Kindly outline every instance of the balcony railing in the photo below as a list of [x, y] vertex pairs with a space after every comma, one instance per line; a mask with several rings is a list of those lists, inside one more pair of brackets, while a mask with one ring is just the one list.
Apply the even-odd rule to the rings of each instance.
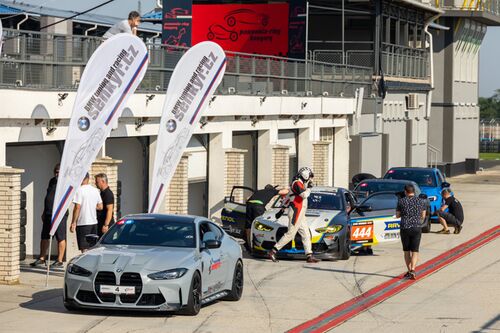
[[484, 12], [500, 16], [500, 0], [436, 0], [436, 4], [441, 8], [447, 10], [458, 10], [465, 11]]
[[392, 44], [382, 43], [382, 57], [381, 61], [383, 70], [385, 75], [398, 77], [420, 79], [427, 79], [429, 75], [428, 74], [429, 60], [428, 51], [424, 49], [416, 49]]
[[[320, 62], [307, 62], [302, 60], [242, 53], [226, 52], [228, 58], [226, 72], [222, 82], [218, 89], [217, 94], [271, 94], [320, 95], [326, 92], [330, 95], [336, 96], [340, 95], [353, 96], [356, 88], [363, 86], [368, 91], [371, 87], [372, 69], [368, 67], [342, 65]], [[3, 53], [0, 59], [0, 87], [46, 90], [76, 90], [85, 66], [92, 54], [103, 41], [101, 38], [71, 35], [63, 35], [5, 29]], [[149, 50], [150, 60], [148, 69], [138, 90], [143, 92], [152, 91], [166, 91], [174, 67], [187, 49], [162, 45], [158, 43], [146, 43]]]

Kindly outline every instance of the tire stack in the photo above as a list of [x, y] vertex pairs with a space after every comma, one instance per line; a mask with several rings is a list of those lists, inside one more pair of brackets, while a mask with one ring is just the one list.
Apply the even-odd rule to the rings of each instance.
[[27, 199], [26, 192], [21, 190], [20, 211], [20, 261], [24, 261], [26, 258], [26, 232], [27, 218], [26, 203]]
[[117, 182], [117, 188], [115, 197], [116, 211], [116, 221], [118, 221], [121, 217], [122, 216], [121, 209], [121, 197], [122, 187], [122, 183], [119, 179]]

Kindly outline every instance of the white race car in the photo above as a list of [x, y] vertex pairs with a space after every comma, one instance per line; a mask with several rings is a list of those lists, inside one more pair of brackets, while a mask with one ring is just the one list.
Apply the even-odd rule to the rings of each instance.
[[[312, 237], [312, 246], [315, 256], [322, 259], [338, 259], [347, 260], [350, 256], [350, 228], [348, 211], [354, 203], [354, 198], [348, 190], [342, 188], [326, 187], [314, 187], [308, 199], [308, 208], [306, 212], [307, 221]], [[279, 210], [282, 199], [278, 199], [271, 209], [267, 210], [265, 214], [253, 220], [251, 231], [251, 246], [252, 254], [259, 255], [266, 254], [287, 231], [289, 221], [286, 209], [284, 215], [277, 219], [276, 214]], [[297, 234], [294, 240], [278, 252], [278, 257], [304, 257], [305, 253], [300, 235]]]

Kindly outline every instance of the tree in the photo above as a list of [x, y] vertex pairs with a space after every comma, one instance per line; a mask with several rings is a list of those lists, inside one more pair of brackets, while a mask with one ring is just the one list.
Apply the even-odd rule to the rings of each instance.
[[479, 97], [480, 117], [482, 119], [487, 119], [500, 118], [500, 89], [497, 89], [492, 97], [487, 98]]

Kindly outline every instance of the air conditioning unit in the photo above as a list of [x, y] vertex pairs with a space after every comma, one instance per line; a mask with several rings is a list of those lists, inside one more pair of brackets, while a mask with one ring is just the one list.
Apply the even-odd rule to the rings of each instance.
[[418, 95], [415, 93], [410, 93], [406, 98], [407, 109], [410, 110], [418, 109], [419, 107], [418, 99]]

